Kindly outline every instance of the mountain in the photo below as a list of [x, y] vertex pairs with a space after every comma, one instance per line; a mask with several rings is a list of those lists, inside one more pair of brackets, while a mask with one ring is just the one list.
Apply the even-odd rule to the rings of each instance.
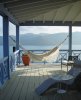
[[[60, 43], [67, 37], [67, 33], [63, 33], [51, 34], [40, 33], [40, 34], [26, 33], [28, 34], [24, 34], [20, 35], [20, 44], [25, 45], [54, 45]], [[73, 35], [73, 42], [72, 40], [73, 44], [81, 44], [81, 33], [79, 32], [74, 32]], [[15, 42], [14, 44], [13, 40], [9, 38], [9, 41], [10, 45], [15, 45]], [[2, 45], [3, 41], [1, 40], [3, 40], [1, 35], [0, 37], [0, 45]], [[67, 39], [64, 43], [64, 44], [68, 44], [68, 37]], [[16, 38], [15, 36], [10, 36], [14, 38], [12, 39], [17, 39]]]
[[[9, 39], [9, 44], [11, 45], [15, 45], [14, 41], [10, 38]], [[3, 38], [4, 37], [0, 36], [0, 45], [4, 44], [3, 43]], [[10, 36], [13, 37], [14, 40], [17, 38], [14, 36]]]
[[[53, 45], [61, 42], [66, 38], [68, 34], [66, 33], [62, 33], [50, 34], [46, 34], [44, 33], [40, 34], [42, 33], [38, 34], [26, 33], [28, 34], [20, 35], [20, 43], [24, 45]], [[74, 31], [72, 40], [73, 44], [81, 44], [81, 33], [79, 32], [75, 32]], [[67, 39], [64, 43], [64, 44], [68, 44], [68, 39], [69, 41], [68, 37]]]
[[[22, 38], [22, 35], [20, 35], [20, 40], [22, 44], [25, 44], [25, 45], [53, 45], [60, 41], [59, 40], [62, 40], [63, 39], [62, 37], [65, 37], [66, 35], [65, 34], [62, 34], [62, 37], [61, 37], [61, 34], [33, 34], [33, 35], [30, 32], [29, 34], [25, 34], [25, 35], [23, 35], [24, 38]], [[57, 38], [60, 38], [60, 39], [57, 39]], [[60, 37], [61, 37], [61, 38]]]

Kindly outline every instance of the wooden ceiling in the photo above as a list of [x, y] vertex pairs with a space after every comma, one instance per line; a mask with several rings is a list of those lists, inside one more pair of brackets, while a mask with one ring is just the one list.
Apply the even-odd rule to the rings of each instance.
[[19, 24], [24, 23], [28, 21], [32, 21], [34, 23], [37, 21], [42, 21], [44, 23], [47, 21], [52, 21], [54, 23], [57, 21], [61, 21], [63, 23], [71, 21], [73, 23], [80, 21], [79, 22], [81, 21], [81, 0], [2, 0], [2, 1], [0, 0], [0, 5], [3, 5], [5, 9], [6, 10], [10, 13]]

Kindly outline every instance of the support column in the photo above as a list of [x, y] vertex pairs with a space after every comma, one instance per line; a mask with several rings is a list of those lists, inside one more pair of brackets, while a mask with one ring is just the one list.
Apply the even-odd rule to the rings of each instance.
[[72, 26], [69, 26], [69, 55], [67, 56], [72, 56]]
[[3, 19], [3, 55], [4, 57], [8, 57], [7, 63], [8, 65], [7, 64], [8, 68], [7, 66], [8, 72], [8, 79], [10, 79], [10, 75], [9, 62], [9, 21], [7, 16], [4, 16]]
[[[19, 26], [17, 24], [16, 27], [16, 50], [19, 50]], [[17, 58], [17, 66], [19, 62], [20, 65], [20, 50], [19, 53], [19, 54]]]
[[16, 50], [19, 50], [19, 27], [20, 26], [16, 25]]
[[9, 23], [8, 18], [9, 17], [5, 16], [3, 18], [3, 49], [4, 53], [3, 51], [3, 56], [5, 57], [9, 56]]

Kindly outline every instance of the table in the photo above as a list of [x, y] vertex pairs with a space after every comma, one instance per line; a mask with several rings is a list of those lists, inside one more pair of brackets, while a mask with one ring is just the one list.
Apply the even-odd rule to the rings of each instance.
[[57, 74], [52, 77], [52, 78], [58, 82], [58, 88], [57, 93], [65, 93], [67, 91], [62, 89], [61, 88], [61, 82], [66, 81], [72, 80], [74, 77], [73, 76], [68, 74], [64, 75]]

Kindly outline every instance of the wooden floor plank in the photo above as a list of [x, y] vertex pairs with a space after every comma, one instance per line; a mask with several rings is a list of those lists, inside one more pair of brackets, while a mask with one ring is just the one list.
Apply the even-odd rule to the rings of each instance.
[[17, 75], [22, 72], [19, 71], [15, 72], [17, 71], [13, 72], [13, 74], [10, 80], [9, 79], [4, 87], [3, 85], [3, 89], [2, 87], [0, 95], [0, 100], [3, 100], [4, 96], [5, 98], [9, 90], [12, 86], [14, 84], [14, 80], [15, 80]]
[[27, 94], [29, 83], [29, 78], [30, 80], [29, 76], [30, 77], [27, 69], [26, 68], [25, 77], [24, 83], [19, 97], [19, 100], [25, 100]]
[[13, 95], [11, 99], [12, 100], [18, 100], [19, 98], [20, 93], [22, 90], [22, 89], [24, 82], [25, 78], [24, 73], [25, 75], [25, 68], [23, 72], [19, 77], [20, 77], [17, 88], [16, 87]]
[[[23, 66], [19, 68], [16, 69], [18, 70], [14, 72], [12, 76], [11, 80], [7, 81], [6, 85], [4, 85], [2, 89], [0, 91], [0, 100], [81, 100], [81, 96], [80, 93], [69, 93], [71, 92], [67, 93], [67, 92], [64, 94], [59, 94], [55, 91], [52, 90], [47, 93], [46, 95], [42, 96], [37, 95], [35, 91], [35, 88], [39, 86], [43, 81], [47, 79], [53, 75], [57, 73], [60, 73], [60, 66], [56, 66], [53, 64], [30, 64], [30, 66], [25, 66], [25, 67]], [[66, 69], [67, 68], [63, 67], [64, 71], [66, 71]]]
[[21, 70], [14, 80], [13, 85], [12, 83], [11, 89], [10, 87], [6, 93], [5, 98], [4, 96], [2, 100], [11, 100], [12, 96], [14, 93], [16, 88], [17, 88], [20, 78], [19, 76], [18, 78], [18, 75], [23, 73], [23, 70]]
[[15, 70], [11, 75], [10, 80], [9, 82], [9, 80], [4, 83], [4, 84], [0, 89], [0, 94], [2, 91], [6, 91], [4, 90], [8, 87], [7, 86], [11, 84], [12, 80], [14, 80], [14, 78], [16, 75], [17, 74]]
[[34, 81], [33, 79], [34, 83], [34, 88], [33, 92], [34, 90], [33, 100], [40, 100], [41, 99], [40, 96], [38, 96], [35, 91], [35, 90], [39, 83], [39, 68], [36, 73], [35, 71], [34, 74]]
[[34, 90], [34, 74], [32, 68], [30, 69], [31, 71], [30, 76], [29, 85], [27, 93], [26, 100], [29, 100], [27, 99], [32, 100], [33, 100]]

